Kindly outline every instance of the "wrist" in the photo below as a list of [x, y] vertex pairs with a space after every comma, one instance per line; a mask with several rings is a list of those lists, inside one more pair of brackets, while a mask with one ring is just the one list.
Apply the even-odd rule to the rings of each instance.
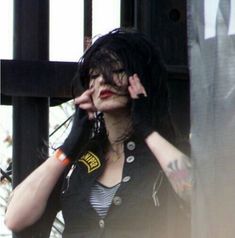
[[71, 161], [64, 153], [61, 149], [57, 149], [55, 152], [53, 157], [60, 162], [65, 166], [68, 166], [71, 162]]
[[133, 123], [133, 127], [136, 133], [139, 136], [144, 139], [145, 139], [154, 131], [152, 127], [152, 121], [149, 104], [149, 98], [147, 97], [143, 94], [139, 94], [138, 97], [139, 98], [133, 99], [132, 112]]

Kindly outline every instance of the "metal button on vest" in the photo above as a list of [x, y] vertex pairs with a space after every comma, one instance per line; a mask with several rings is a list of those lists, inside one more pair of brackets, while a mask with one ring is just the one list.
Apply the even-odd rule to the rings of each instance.
[[127, 164], [128, 163], [132, 163], [135, 159], [135, 157], [133, 156], [128, 156], [126, 159]]
[[115, 205], [121, 205], [122, 201], [121, 197], [117, 196], [116, 195], [113, 199], [114, 206]]
[[130, 176], [126, 176], [122, 179], [123, 182], [127, 182], [132, 178]]
[[130, 141], [127, 143], [127, 149], [132, 151], [133, 150], [134, 150], [136, 146], [135, 143], [136, 142]]
[[99, 224], [100, 228], [104, 228], [105, 224], [104, 220], [102, 218], [100, 221], [99, 219]]

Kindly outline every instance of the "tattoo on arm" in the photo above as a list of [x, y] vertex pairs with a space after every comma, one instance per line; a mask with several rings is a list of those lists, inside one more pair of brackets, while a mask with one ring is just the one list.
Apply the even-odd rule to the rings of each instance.
[[177, 194], [184, 200], [189, 202], [191, 198], [192, 187], [193, 185], [193, 181], [192, 166], [189, 160], [186, 156], [183, 157], [179, 159], [176, 159], [169, 163], [166, 168], [166, 174], [169, 180]]

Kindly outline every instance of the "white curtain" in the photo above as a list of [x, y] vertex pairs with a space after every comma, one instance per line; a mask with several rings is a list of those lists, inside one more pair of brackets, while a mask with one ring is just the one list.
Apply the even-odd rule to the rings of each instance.
[[192, 201], [192, 238], [235, 238], [235, 0], [188, 0], [188, 33], [191, 88], [191, 141], [192, 157], [195, 167], [195, 174], [196, 180], [194, 193]]

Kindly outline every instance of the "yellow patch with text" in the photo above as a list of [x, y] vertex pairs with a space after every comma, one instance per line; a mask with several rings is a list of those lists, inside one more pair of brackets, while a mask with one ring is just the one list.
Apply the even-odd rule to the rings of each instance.
[[86, 165], [87, 169], [88, 169], [88, 173], [90, 173], [97, 169], [101, 166], [101, 163], [99, 159], [95, 154], [90, 151], [88, 151], [87, 154], [83, 155], [79, 160], [79, 162], [81, 162]]

